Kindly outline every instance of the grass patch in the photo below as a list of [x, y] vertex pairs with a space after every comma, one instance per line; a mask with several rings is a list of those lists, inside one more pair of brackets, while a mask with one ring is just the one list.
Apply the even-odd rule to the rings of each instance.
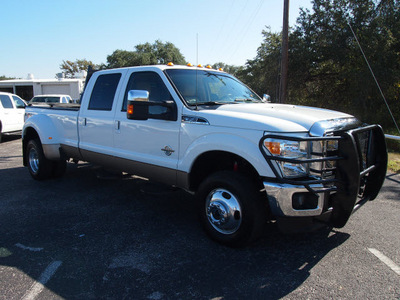
[[388, 154], [388, 169], [396, 173], [400, 173], [400, 153], [390, 152]]

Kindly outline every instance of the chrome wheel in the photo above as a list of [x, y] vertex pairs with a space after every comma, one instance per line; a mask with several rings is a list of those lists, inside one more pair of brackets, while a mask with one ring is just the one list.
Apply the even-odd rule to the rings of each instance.
[[211, 191], [208, 195], [206, 199], [206, 213], [208, 220], [213, 227], [219, 232], [226, 235], [235, 233], [240, 227], [242, 220], [242, 213], [240, 204], [237, 198], [232, 193], [225, 189], [218, 188]]
[[33, 147], [29, 149], [29, 151], [28, 160], [31, 171], [35, 174], [37, 174], [39, 170], [39, 155], [37, 151], [34, 147]]

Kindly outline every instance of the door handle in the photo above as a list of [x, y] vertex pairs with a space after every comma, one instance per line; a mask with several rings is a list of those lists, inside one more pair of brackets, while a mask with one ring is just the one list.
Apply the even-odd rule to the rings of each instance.
[[120, 129], [120, 122], [121, 121], [117, 120], [115, 122], [115, 130], [119, 131]]

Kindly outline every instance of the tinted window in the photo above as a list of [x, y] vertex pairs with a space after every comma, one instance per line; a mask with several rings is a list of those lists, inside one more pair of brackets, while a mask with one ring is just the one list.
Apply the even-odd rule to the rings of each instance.
[[121, 75], [119, 72], [114, 74], [110, 74], [100, 75], [97, 79], [91, 95], [88, 109], [93, 110], [104, 110], [111, 111], [115, 94]]
[[261, 99], [250, 89], [234, 77], [225, 73], [199, 70], [177, 69], [169, 69], [166, 72], [172, 80], [181, 95], [189, 105], [197, 105], [206, 104], [213, 102], [220, 104], [242, 102], [250, 103], [257, 102], [261, 102]]
[[[173, 100], [167, 88], [158, 74], [154, 72], [136, 72], [131, 75], [128, 83], [127, 88], [125, 92], [123, 106], [121, 111], [126, 111], [127, 103], [127, 95], [130, 90], [145, 90], [149, 92], [149, 101], [163, 102], [167, 100]], [[166, 113], [167, 109], [165, 107], [157, 106], [149, 106], [149, 117], [154, 118], [162, 118], [162, 114]]]
[[58, 103], [60, 102], [60, 98], [58, 97], [47, 97], [40, 96], [32, 98], [31, 103]]
[[3, 107], [4, 108], [8, 109], [12, 109], [13, 107], [12, 102], [9, 96], [7, 95], [0, 95], [0, 101]]

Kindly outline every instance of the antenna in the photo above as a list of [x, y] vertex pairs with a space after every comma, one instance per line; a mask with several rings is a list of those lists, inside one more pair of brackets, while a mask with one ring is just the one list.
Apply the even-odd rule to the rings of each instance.
[[375, 82], [382, 97], [384, 101], [392, 119], [399, 133], [400, 133], [400, 129], [394, 117], [387, 101], [382, 90], [376, 77], [372, 69], [360, 43], [351, 25], [349, 20], [347, 19], [348, 26], [349, 26], [352, 33], [358, 45], [360, 50], [369, 69]]
[[198, 32], [196, 35], [196, 85], [195, 90], [196, 88], [195, 98], [196, 110], [198, 110], [197, 102], [198, 92], [198, 64], [199, 66], [198, 59]]
[[196, 65], [198, 65], [198, 32], [196, 35]]

